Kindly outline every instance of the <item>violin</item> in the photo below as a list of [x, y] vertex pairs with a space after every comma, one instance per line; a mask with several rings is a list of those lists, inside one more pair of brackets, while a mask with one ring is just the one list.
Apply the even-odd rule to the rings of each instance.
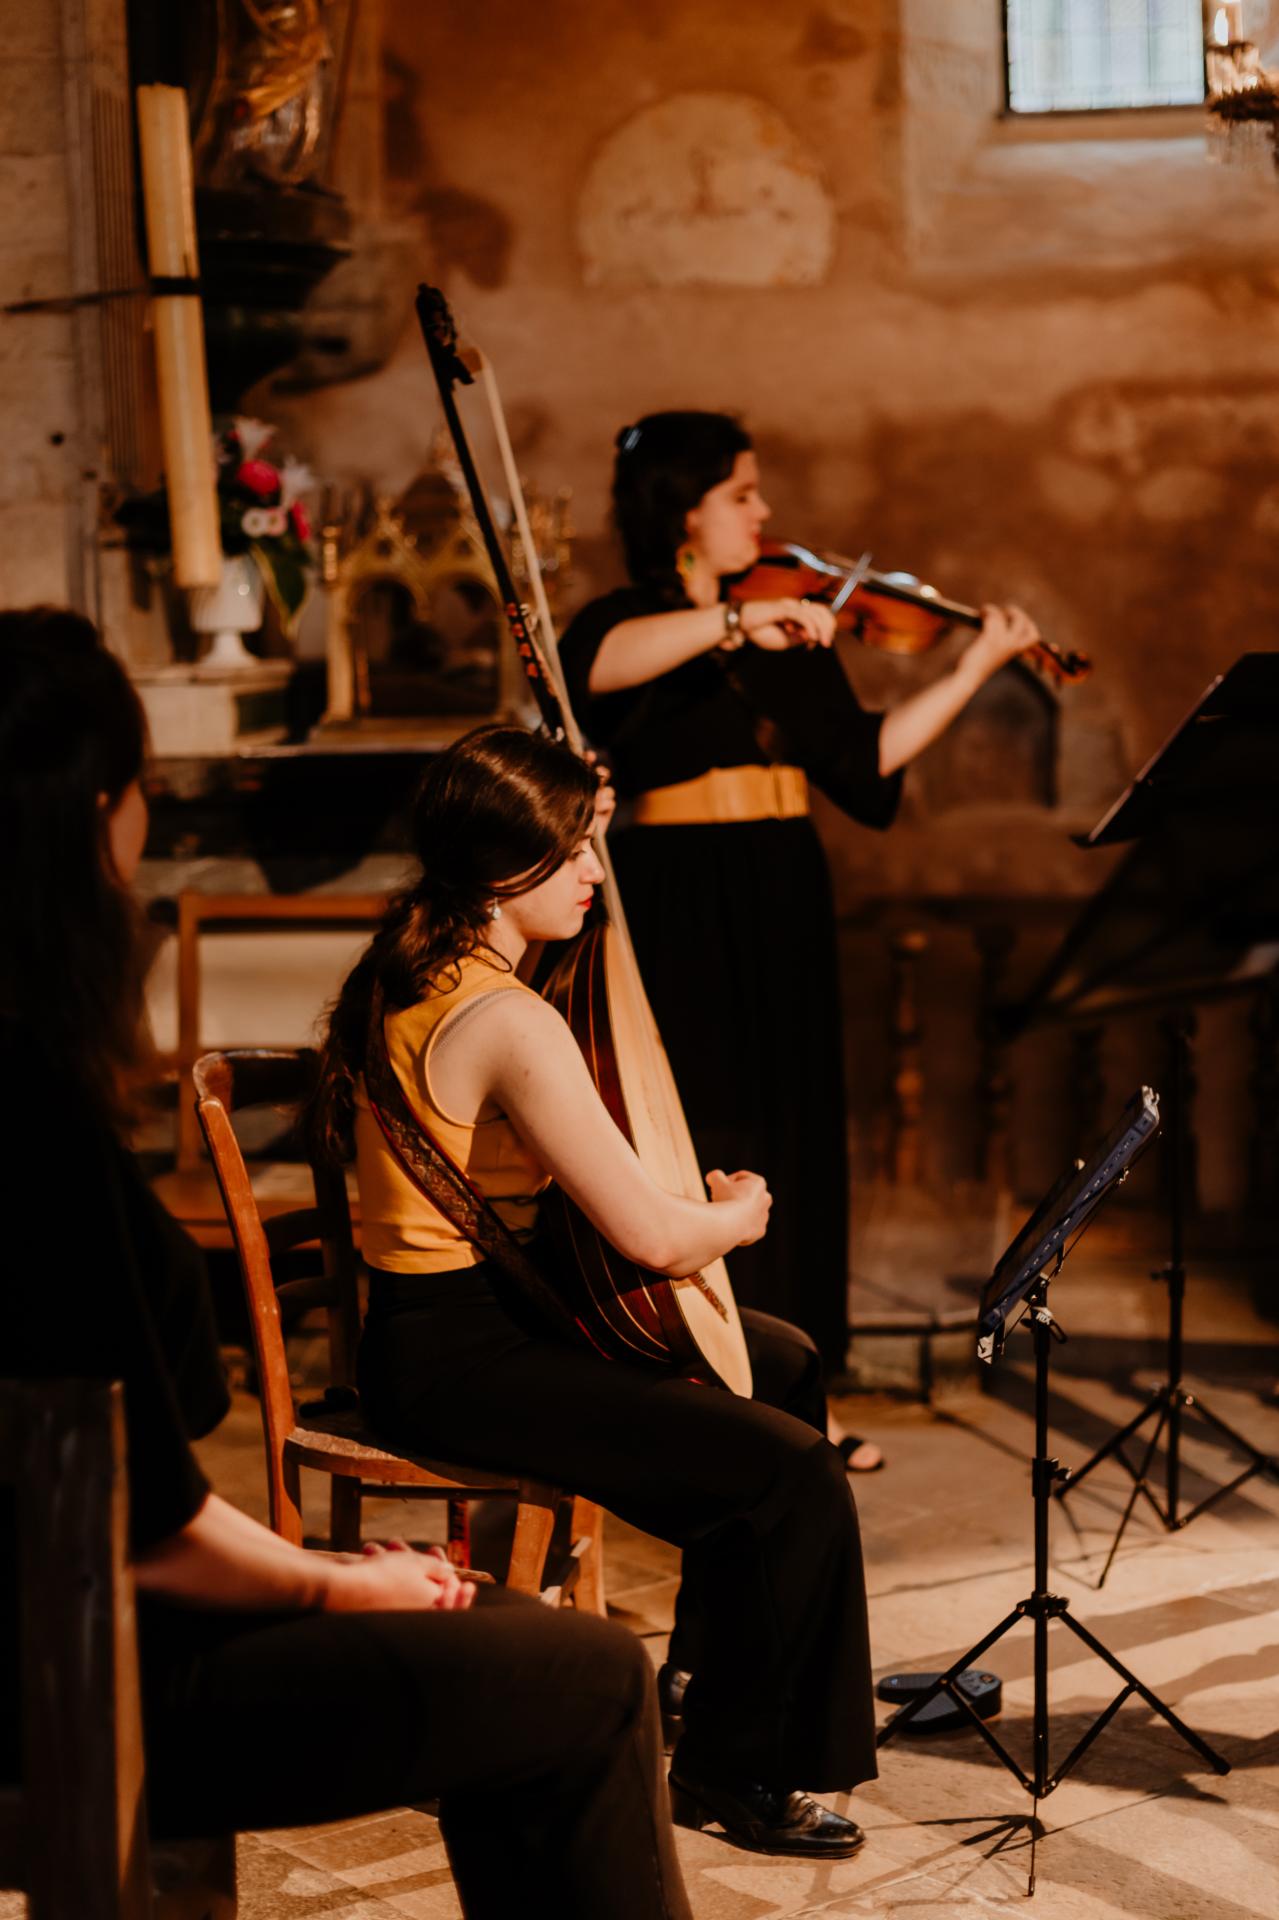
[[[854, 561], [835, 554], [817, 553], [795, 542], [764, 542], [756, 565], [729, 583], [729, 598], [735, 602], [794, 597], [824, 604], [835, 614], [837, 628], [878, 650], [901, 655], [920, 655], [936, 647], [955, 624], [979, 630], [983, 620], [980, 610], [947, 599], [912, 574], [901, 572], [880, 573], [871, 568], [869, 553]], [[1041, 638], [1022, 657], [1056, 684], [1084, 679], [1091, 671], [1091, 659], [1083, 653], [1063, 650]]]

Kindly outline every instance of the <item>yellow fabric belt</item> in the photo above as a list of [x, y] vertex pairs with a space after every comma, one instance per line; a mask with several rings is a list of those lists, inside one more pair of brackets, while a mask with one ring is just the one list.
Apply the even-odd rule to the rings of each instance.
[[729, 823], [800, 817], [808, 813], [808, 784], [803, 770], [789, 765], [745, 765], [728, 768], [714, 768], [689, 781], [646, 791], [633, 801], [633, 822], [651, 825]]

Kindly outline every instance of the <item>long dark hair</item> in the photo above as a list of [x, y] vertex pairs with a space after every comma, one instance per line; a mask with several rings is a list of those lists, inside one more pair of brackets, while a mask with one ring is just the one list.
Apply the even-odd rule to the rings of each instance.
[[391, 900], [373, 941], [347, 978], [330, 1013], [319, 1084], [306, 1118], [311, 1143], [331, 1160], [349, 1158], [355, 1082], [363, 1070], [370, 1005], [375, 986], [380, 986], [389, 1009], [413, 1006], [433, 990], [456, 983], [461, 960], [486, 946], [493, 902], [529, 891], [555, 872], [592, 829], [597, 781], [589, 767], [564, 745], [514, 726], [490, 725], [472, 731], [428, 764], [412, 805], [409, 827], [420, 873]]
[[614, 519], [623, 545], [628, 571], [635, 583], [656, 586], [674, 606], [686, 598], [675, 560], [686, 537], [686, 517], [710, 489], [729, 478], [739, 455], [751, 449], [750, 437], [734, 416], [702, 411], [668, 411], [649, 415], [617, 433], [613, 487]]
[[129, 1119], [131, 1086], [146, 1059], [142, 1015], [145, 964], [141, 915], [114, 867], [108, 839], [109, 813], [143, 768], [147, 733], [140, 703], [124, 671], [89, 621], [70, 611], [41, 607], [0, 614], [0, 891], [4, 906], [0, 951], [0, 1026], [9, 1042], [21, 1034], [55, 1082], [75, 1087], [106, 1122], [118, 1128]]

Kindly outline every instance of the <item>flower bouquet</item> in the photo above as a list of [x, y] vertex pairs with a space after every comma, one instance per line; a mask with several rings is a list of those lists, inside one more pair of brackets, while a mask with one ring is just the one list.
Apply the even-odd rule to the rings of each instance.
[[[246, 606], [228, 624], [248, 632], [260, 625], [263, 587], [270, 594], [286, 636], [291, 638], [308, 595], [312, 558], [311, 530], [302, 495], [316, 484], [310, 470], [294, 458], [272, 459], [266, 455], [275, 430], [267, 423], [239, 416], [215, 436], [213, 447], [225, 586], [229, 579]], [[128, 497], [117, 506], [115, 516], [133, 550], [159, 559], [172, 551], [167, 495], [163, 489], [152, 494]], [[196, 610], [193, 621], [199, 631], [216, 630], [221, 618], [208, 622]], [[219, 589], [194, 590], [193, 610]]]
[[278, 463], [263, 456], [276, 430], [262, 421], [240, 417], [216, 436], [217, 484], [221, 539], [225, 556], [249, 555], [254, 561], [287, 636], [291, 636], [309, 593], [309, 566], [312, 558], [311, 529], [301, 495], [314, 486], [314, 475], [290, 455]]

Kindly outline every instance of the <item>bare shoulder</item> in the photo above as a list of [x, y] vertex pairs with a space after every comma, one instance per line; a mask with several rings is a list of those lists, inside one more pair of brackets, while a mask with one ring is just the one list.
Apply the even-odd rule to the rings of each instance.
[[457, 1010], [441, 1028], [439, 1043], [441, 1049], [465, 1035], [469, 1048], [492, 1054], [507, 1048], [523, 1056], [529, 1048], [542, 1049], [574, 1044], [561, 1015], [533, 992], [507, 986], [482, 993]]

